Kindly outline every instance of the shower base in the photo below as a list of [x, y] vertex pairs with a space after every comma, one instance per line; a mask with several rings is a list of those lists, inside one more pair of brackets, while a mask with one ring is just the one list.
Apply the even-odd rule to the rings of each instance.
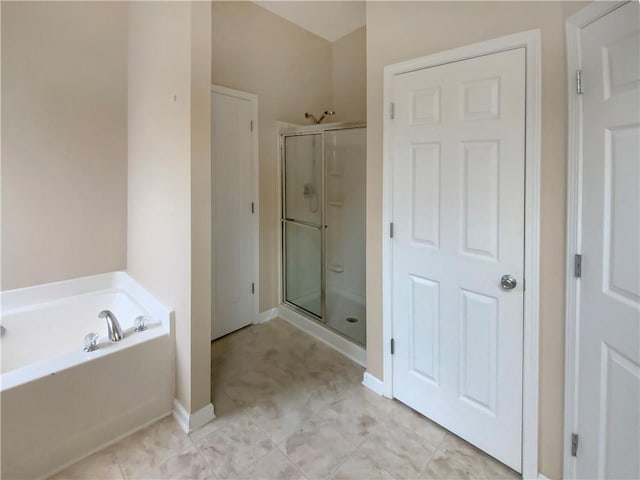
[[[331, 329], [346, 337], [355, 343], [362, 346], [366, 346], [366, 308], [364, 298], [350, 294], [337, 291], [330, 291], [327, 293], [326, 306], [326, 322], [321, 322]], [[309, 312], [321, 312], [321, 300], [320, 295], [308, 296], [296, 299], [290, 299], [289, 302]], [[353, 319], [358, 320], [353, 323]]]

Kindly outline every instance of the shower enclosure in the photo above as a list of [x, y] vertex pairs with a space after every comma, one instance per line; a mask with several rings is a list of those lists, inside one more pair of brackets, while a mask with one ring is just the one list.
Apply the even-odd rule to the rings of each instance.
[[282, 300], [285, 305], [311, 318], [364, 347], [366, 340], [365, 289], [365, 210], [366, 128], [365, 124], [341, 123], [291, 128], [281, 130], [282, 200]]

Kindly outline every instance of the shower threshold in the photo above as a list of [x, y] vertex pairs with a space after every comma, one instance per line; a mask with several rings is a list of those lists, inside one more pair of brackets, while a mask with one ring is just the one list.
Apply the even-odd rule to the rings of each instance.
[[357, 343], [343, 334], [322, 322], [320, 318], [289, 302], [283, 302], [278, 309], [279, 316], [293, 325], [327, 344], [336, 350], [366, 368], [366, 351], [363, 345]]

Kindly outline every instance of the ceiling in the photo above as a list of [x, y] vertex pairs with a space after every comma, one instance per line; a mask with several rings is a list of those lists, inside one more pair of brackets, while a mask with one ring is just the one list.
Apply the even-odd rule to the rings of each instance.
[[314, 34], [332, 42], [364, 26], [366, 21], [365, 1], [255, 1], [256, 4]]

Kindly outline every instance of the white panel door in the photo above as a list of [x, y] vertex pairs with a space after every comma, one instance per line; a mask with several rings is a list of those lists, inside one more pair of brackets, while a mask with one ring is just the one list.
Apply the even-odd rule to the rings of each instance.
[[580, 291], [578, 338], [578, 432], [577, 478], [640, 478], [640, 180], [640, 92], [640, 10], [637, 2], [631, 2], [582, 29], [581, 36], [583, 79], [583, 123], [582, 246], [583, 264]]
[[254, 208], [253, 136], [252, 127], [255, 106], [252, 101], [224, 93], [213, 92], [211, 101], [212, 115], [211, 125], [212, 133], [212, 186], [213, 288], [212, 340], [255, 322], [256, 315], [254, 304], [255, 289], [254, 284], [257, 274], [255, 270], [254, 243], [257, 235]]
[[[393, 97], [395, 105], [393, 168], [393, 333], [395, 352], [393, 359], [393, 396], [520, 472], [521, 464], [523, 334], [525, 135], [525, 50], [517, 49], [397, 75], [393, 81]], [[518, 284], [512, 290], [501, 287], [501, 277], [511, 274]]]

